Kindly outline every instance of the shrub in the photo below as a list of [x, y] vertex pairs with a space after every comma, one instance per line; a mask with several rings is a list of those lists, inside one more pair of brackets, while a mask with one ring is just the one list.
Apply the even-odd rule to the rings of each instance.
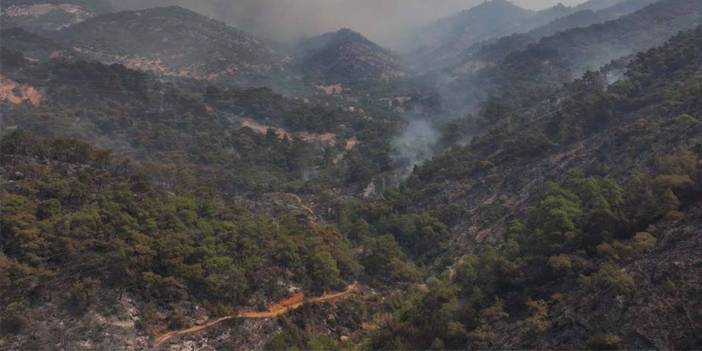
[[169, 316], [168, 321], [168, 325], [170, 329], [178, 329], [185, 328], [189, 327], [191, 323], [180, 308], [174, 307], [173, 309], [173, 313]]
[[56, 199], [50, 199], [40, 203], [38, 206], [36, 216], [37, 214], [37, 218], [41, 220], [48, 219], [61, 214], [62, 209], [61, 208], [61, 203]]
[[530, 316], [527, 318], [518, 322], [517, 324], [521, 334], [528, 336], [533, 336], [544, 332], [548, 330], [551, 324], [548, 317], [548, 305], [543, 301], [537, 301], [530, 299], [526, 303], [531, 312]]
[[635, 287], [635, 281], [633, 276], [624, 270], [614, 265], [606, 263], [601, 266], [600, 271], [596, 275], [596, 280], [613, 289], [619, 294], [626, 294], [631, 292]]
[[548, 261], [549, 267], [557, 273], [569, 273], [572, 271], [573, 265], [572, 259], [568, 255], [564, 255], [560, 254], [562, 255], [551, 256]]
[[86, 312], [91, 305], [93, 305], [96, 300], [97, 290], [99, 284], [97, 280], [90, 278], [87, 278], [80, 280], [74, 284], [69, 293], [67, 304], [69, 308], [73, 313], [82, 314]]
[[15, 302], [8, 305], [5, 309], [2, 319], [0, 319], [0, 331], [4, 334], [16, 334], [26, 328], [29, 322], [26, 316], [27, 310], [24, 304], [19, 302]]
[[634, 250], [640, 253], [645, 252], [652, 250], [657, 245], [657, 239], [651, 234], [647, 232], [640, 232], [635, 235], [634, 240]]

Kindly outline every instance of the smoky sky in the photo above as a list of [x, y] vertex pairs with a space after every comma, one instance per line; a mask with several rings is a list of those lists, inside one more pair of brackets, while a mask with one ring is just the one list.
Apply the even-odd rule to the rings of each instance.
[[[344, 27], [353, 29], [384, 45], [392, 46], [394, 38], [405, 31], [425, 25], [439, 18], [450, 15], [479, 4], [485, 0], [114, 0], [114, 6], [118, 8], [140, 8], [156, 6], [175, 5], [186, 7], [264, 37], [279, 41], [288, 41], [338, 29]], [[585, 0], [512, 0], [512, 2], [522, 7], [533, 9], [540, 9], [560, 3], [567, 5], [574, 5]]]

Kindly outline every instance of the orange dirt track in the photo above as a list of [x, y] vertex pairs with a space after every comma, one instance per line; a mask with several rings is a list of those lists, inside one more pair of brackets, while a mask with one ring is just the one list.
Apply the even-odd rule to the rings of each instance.
[[266, 311], [256, 311], [244, 310], [232, 315], [209, 320], [203, 324], [185, 329], [172, 331], [163, 334], [156, 337], [153, 343], [154, 347], [158, 347], [172, 338], [198, 332], [206, 329], [228, 320], [241, 318], [244, 319], [264, 319], [277, 317], [286, 313], [299, 308], [305, 304], [315, 304], [333, 302], [345, 298], [358, 289], [358, 284], [355, 282], [348, 286], [344, 291], [335, 293], [326, 293], [318, 297], [306, 298], [303, 293], [297, 293], [289, 298], [270, 305]]

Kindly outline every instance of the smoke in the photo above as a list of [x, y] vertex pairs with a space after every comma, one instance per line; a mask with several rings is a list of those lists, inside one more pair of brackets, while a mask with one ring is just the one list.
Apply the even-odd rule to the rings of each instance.
[[[287, 42], [345, 27], [353, 29], [386, 46], [392, 47], [397, 36], [410, 30], [424, 26], [438, 19], [479, 4], [485, 0], [112, 0], [114, 8], [123, 9], [143, 8], [156, 6], [177, 5], [191, 9], [266, 38], [282, 42]], [[511, 0], [520, 6], [532, 8], [543, 8], [557, 3], [574, 4], [584, 0]]]
[[391, 144], [393, 151], [392, 155], [395, 160], [406, 166], [404, 173], [409, 176], [415, 165], [418, 165], [432, 157], [434, 153], [434, 149], [441, 137], [441, 133], [433, 126], [431, 121], [420, 117], [409, 118], [407, 127], [393, 140]]

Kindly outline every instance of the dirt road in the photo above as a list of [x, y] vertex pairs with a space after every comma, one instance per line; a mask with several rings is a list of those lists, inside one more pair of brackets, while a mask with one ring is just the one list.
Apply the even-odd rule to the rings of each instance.
[[299, 308], [305, 304], [316, 304], [336, 301], [344, 298], [357, 290], [358, 286], [356, 281], [343, 291], [334, 293], [326, 293], [318, 297], [306, 298], [303, 293], [298, 293], [289, 298], [270, 305], [266, 311], [257, 311], [245, 310], [232, 315], [209, 320], [203, 324], [186, 329], [171, 331], [158, 336], [154, 340], [152, 345], [156, 348], [172, 338], [198, 332], [206, 329], [228, 320], [241, 318], [244, 319], [261, 319], [277, 317], [291, 311]]

